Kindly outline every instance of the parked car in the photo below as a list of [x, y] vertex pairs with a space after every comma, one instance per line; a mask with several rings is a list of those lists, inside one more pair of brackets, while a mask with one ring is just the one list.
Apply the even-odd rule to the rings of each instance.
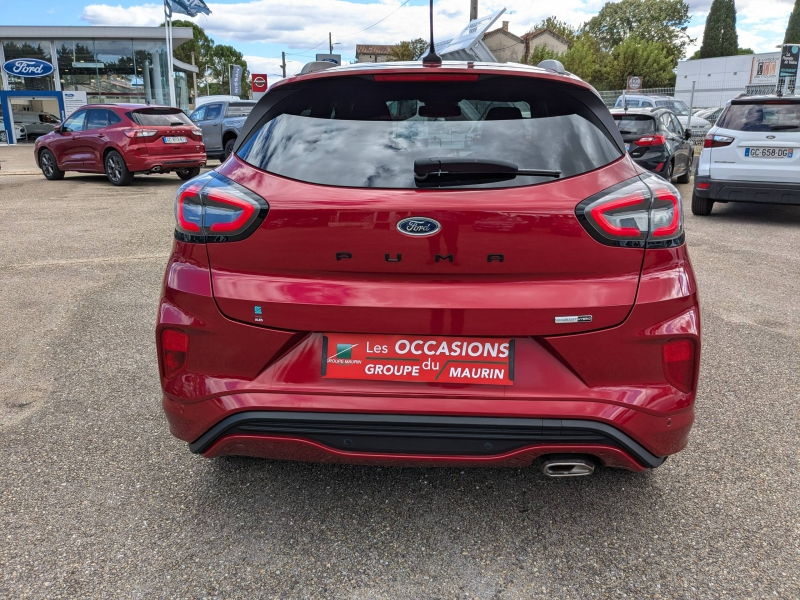
[[[16, 122], [14, 124], [14, 136], [16, 141], [23, 140], [27, 139], [27, 133], [24, 127]], [[5, 125], [3, 120], [0, 120], [0, 143], [8, 143], [8, 135], [5, 129]]]
[[242, 100], [239, 96], [229, 95], [218, 95], [201, 96], [195, 99], [195, 108], [199, 108], [201, 105], [218, 102], [238, 102]]
[[740, 202], [800, 205], [800, 98], [769, 96], [735, 98], [725, 109], [704, 140], [704, 146], [699, 158], [692, 199], [692, 212], [697, 215], [710, 215], [715, 202]]
[[713, 126], [714, 125], [724, 109], [724, 107], [712, 107], [703, 109], [697, 113], [697, 116], [702, 118], [707, 121]]
[[681, 100], [671, 97], [661, 96], [634, 95], [619, 96], [615, 104], [614, 108], [623, 108], [623, 97], [628, 108], [665, 108], [675, 113], [683, 128], [689, 128], [696, 134], [704, 134], [712, 125], [706, 120], [698, 116], [693, 115], [691, 118], [691, 126], [689, 127], [689, 118], [690, 114], [689, 107]]
[[694, 150], [691, 142], [692, 132], [683, 128], [674, 113], [661, 107], [651, 109], [633, 109], [627, 110], [615, 109], [611, 111], [629, 154], [638, 165], [663, 177], [670, 182], [676, 176], [679, 183], [689, 183], [694, 159]]
[[[599, 464], [641, 471], [657, 466], [686, 445], [693, 418], [700, 352], [700, 325], [697, 290], [685, 243], [680, 193], [664, 179], [642, 171], [628, 154], [612, 115], [590, 85], [570, 74], [518, 64], [450, 64], [432, 70], [417, 62], [357, 64], [289, 78], [272, 86], [253, 111], [232, 156], [219, 167], [182, 186], [176, 195], [174, 247], [166, 269], [156, 331], [163, 405], [172, 432], [202, 456], [245, 455], [297, 460], [399, 465], [527, 465], [540, 456], [548, 476], [587, 475]], [[463, 138], [478, 127], [480, 134], [467, 146]], [[399, 102], [415, 104], [397, 111]]]
[[75, 112], [53, 131], [37, 139], [34, 151], [37, 163], [46, 178], [52, 180], [62, 179], [66, 170], [90, 173], [105, 173], [114, 185], [130, 185], [136, 172], [154, 174], [176, 172], [181, 179], [187, 180], [197, 176], [206, 162], [202, 133], [181, 109], [141, 104], [105, 104], [85, 106]]
[[208, 157], [223, 160], [230, 156], [241, 128], [255, 105], [255, 101], [237, 100], [239, 101], [221, 101], [203, 105], [191, 113], [190, 117], [192, 121], [202, 129]]
[[37, 137], [52, 132], [55, 125], [60, 124], [60, 119], [54, 115], [44, 112], [21, 111], [19, 112], [14, 112], [13, 116], [15, 123], [24, 126], [28, 138]]

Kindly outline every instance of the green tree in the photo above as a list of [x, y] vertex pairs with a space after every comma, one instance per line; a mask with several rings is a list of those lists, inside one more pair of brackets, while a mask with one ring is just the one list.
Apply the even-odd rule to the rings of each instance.
[[754, 54], [754, 51], [750, 48], [741, 48], [741, 46], [738, 50], [737, 54], [740, 55], [749, 55]]
[[429, 46], [429, 42], [421, 38], [408, 41], [402, 41], [394, 46], [386, 61], [415, 61], [421, 58]]
[[203, 28], [190, 21], [182, 20], [173, 20], [173, 27], [191, 27], [193, 30], [193, 39], [185, 42], [174, 48], [173, 54], [177, 59], [190, 64], [192, 63], [192, 54], [194, 54], [194, 61], [198, 68], [199, 72], [199, 77], [204, 77], [208, 69], [213, 57], [214, 41], [208, 37]]
[[684, 55], [687, 46], [694, 41], [688, 36], [687, 31], [690, 18], [688, 4], [683, 0], [622, 0], [618, 2], [610, 2], [604, 5], [600, 12], [583, 26], [583, 31], [593, 36], [598, 42], [603, 52], [611, 52], [630, 37], [662, 44], [673, 62], [670, 71]]
[[243, 67], [242, 76], [242, 96], [247, 97], [251, 87], [249, 82], [250, 76], [242, 53], [231, 46], [227, 45], [215, 45], [213, 49], [209, 70], [211, 77], [219, 83], [219, 93], [227, 94], [230, 87], [230, 75], [232, 70], [230, 65], [239, 65]]
[[675, 84], [675, 76], [673, 72], [674, 60], [665, 44], [649, 40], [642, 40], [635, 38], [628, 38], [614, 48], [603, 64], [602, 83], [609, 89], [621, 89], [625, 87], [627, 82], [627, 77], [636, 75], [642, 77], [647, 87], [667, 87]]
[[793, 44], [800, 43], [800, 0], [795, 0], [794, 8], [790, 15], [784, 39], [784, 44], [790, 43]]
[[571, 42], [575, 41], [576, 35], [576, 29], [566, 22], [560, 20], [554, 16], [550, 16], [535, 25], [530, 31], [531, 32], [546, 28]]
[[700, 50], [700, 58], [708, 58], [737, 55], [738, 51], [738, 38], [736, 30], [736, 10], [734, 0], [714, 0], [711, 5], [704, 31], [702, 44]]
[[531, 48], [528, 59], [528, 63], [535, 66], [544, 60], [555, 59], [563, 62], [563, 54], [551, 49], [545, 45], [538, 45]]
[[584, 33], [577, 36], [561, 59], [566, 69], [570, 72], [580, 77], [586, 81], [594, 85], [600, 83], [605, 56], [601, 50], [598, 41], [589, 35]]

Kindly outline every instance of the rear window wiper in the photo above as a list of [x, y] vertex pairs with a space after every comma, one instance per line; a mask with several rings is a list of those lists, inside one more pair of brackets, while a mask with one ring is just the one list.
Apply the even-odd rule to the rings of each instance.
[[464, 180], [464, 184], [471, 183], [476, 179], [488, 178], [499, 181], [511, 179], [517, 176], [527, 176], [560, 178], [561, 170], [535, 169], [520, 169], [516, 164], [506, 161], [486, 159], [473, 159], [453, 157], [434, 157], [430, 158], [416, 159], [414, 163], [415, 180], [418, 185], [440, 180], [455, 178]]
[[772, 131], [783, 131], [796, 129], [800, 128], [800, 126], [798, 125], [771, 125], [770, 127]]

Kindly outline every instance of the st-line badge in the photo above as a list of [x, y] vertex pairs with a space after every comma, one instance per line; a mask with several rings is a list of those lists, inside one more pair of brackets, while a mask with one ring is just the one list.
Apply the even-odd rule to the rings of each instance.
[[456, 383], [502, 385], [513, 385], [514, 373], [514, 340], [509, 338], [477, 338], [433, 336], [350, 334], [332, 333], [323, 335], [322, 362], [322, 374], [324, 378], [440, 383]]
[[558, 324], [583, 323], [592, 322], [592, 315], [582, 315], [578, 316], [555, 316], [555, 323]]

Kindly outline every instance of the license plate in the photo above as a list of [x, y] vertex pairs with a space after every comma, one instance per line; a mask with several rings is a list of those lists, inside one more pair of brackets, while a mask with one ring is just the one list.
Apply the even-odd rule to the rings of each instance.
[[778, 159], [791, 158], [793, 157], [793, 148], [762, 148], [764, 147], [753, 148], [747, 147], [745, 150], [744, 156], [750, 158], [774, 158]]
[[514, 373], [514, 341], [509, 338], [472, 338], [462, 337], [342, 334], [337, 333], [323, 335], [322, 375], [326, 378], [341, 379], [449, 383], [499, 385], [513, 385]]
[[176, 144], [187, 143], [187, 137], [179, 136], [165, 136], [163, 139], [164, 143], [169, 144]]

